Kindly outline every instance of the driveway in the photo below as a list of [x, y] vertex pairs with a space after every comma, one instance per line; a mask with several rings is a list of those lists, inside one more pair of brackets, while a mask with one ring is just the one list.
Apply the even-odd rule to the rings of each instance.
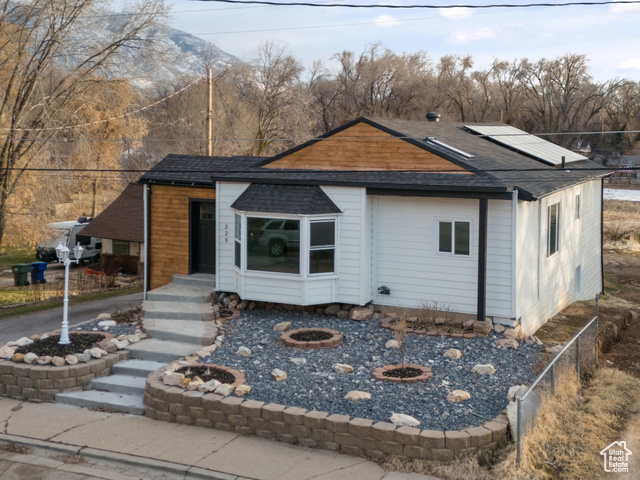
[[[60, 328], [62, 320], [62, 306], [54, 309], [39, 312], [0, 319], [0, 346], [9, 341], [15, 340], [21, 337], [51, 332]], [[138, 305], [142, 302], [143, 294], [142, 292], [133, 294], [85, 302], [69, 306], [69, 324], [73, 325], [94, 318], [101, 313], [111, 313], [116, 310]]]

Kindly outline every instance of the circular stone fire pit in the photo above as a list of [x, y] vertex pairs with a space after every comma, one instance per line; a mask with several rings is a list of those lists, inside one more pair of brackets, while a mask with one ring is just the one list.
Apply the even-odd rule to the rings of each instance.
[[413, 364], [398, 364], [396, 365], [387, 365], [376, 368], [373, 372], [373, 378], [377, 380], [394, 382], [399, 383], [412, 383], [423, 382], [429, 379], [433, 376], [433, 372], [429, 367]]
[[336, 330], [324, 328], [308, 328], [306, 329], [299, 329], [286, 332], [280, 337], [280, 341], [286, 346], [299, 349], [314, 349], [325, 348], [325, 349], [337, 347], [343, 343], [343, 336]]

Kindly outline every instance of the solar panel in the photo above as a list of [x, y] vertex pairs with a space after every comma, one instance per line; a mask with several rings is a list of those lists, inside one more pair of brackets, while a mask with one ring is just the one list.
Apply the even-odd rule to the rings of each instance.
[[477, 126], [464, 126], [470, 131], [486, 136], [492, 140], [502, 145], [546, 163], [556, 166], [561, 165], [563, 155], [566, 163], [578, 161], [589, 159], [583, 156], [536, 136], [510, 126]]

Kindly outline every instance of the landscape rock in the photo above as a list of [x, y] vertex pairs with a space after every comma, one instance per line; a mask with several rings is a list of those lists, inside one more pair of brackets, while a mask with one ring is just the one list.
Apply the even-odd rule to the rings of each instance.
[[31, 364], [33, 364], [38, 356], [35, 353], [29, 352], [25, 354], [24, 359], [24, 363]]
[[175, 372], [171, 372], [171, 373], [166, 374], [162, 380], [165, 385], [172, 386], [180, 386], [181, 383], [184, 378], [184, 375], [180, 373]]
[[196, 377], [191, 380], [187, 386], [187, 390], [192, 391], [199, 390], [197, 389], [205, 383], [200, 377]]
[[473, 329], [473, 327], [475, 320], [471, 319], [472, 320], [467, 320], [463, 322], [463, 327], [468, 330]]
[[98, 320], [106, 320], [111, 319], [111, 314], [109, 313], [101, 313], [95, 318]]
[[443, 325], [446, 323], [446, 319], [443, 317], [436, 317], [434, 323], [436, 325]]
[[242, 396], [246, 395], [251, 392], [251, 388], [249, 385], [243, 384], [235, 388], [234, 394], [237, 396]]
[[484, 336], [488, 336], [489, 334], [492, 330], [492, 326], [491, 322], [484, 322], [474, 321], [473, 328], [473, 332], [479, 335]]
[[112, 343], [116, 346], [117, 350], [122, 350], [129, 346], [129, 341], [125, 339], [121, 340], [115, 338], [110, 341], [110, 343]]
[[198, 390], [203, 393], [213, 392], [222, 384], [217, 380], [213, 379], [209, 381], [204, 383], [198, 387]]
[[525, 337], [524, 342], [529, 345], [537, 345], [541, 344], [540, 340], [537, 337], [533, 336], [530, 335], [530, 336]]
[[507, 348], [511, 348], [516, 349], [520, 346], [517, 340], [513, 338], [504, 338], [496, 341], [496, 344], [502, 347]]
[[138, 334], [131, 334], [133, 335], [128, 335], [124, 338], [131, 344], [132, 344], [136, 343], [140, 341], [140, 335]]
[[[34, 364], [41, 365], [47, 365], [51, 363], [52, 363], [52, 357], [50, 356], [38, 356], [35, 360]], [[64, 365], [64, 361], [62, 361], [62, 365]], [[56, 357], [54, 358], [59, 358], [61, 361], [60, 357]]]
[[408, 415], [402, 414], [393, 413], [390, 418], [390, 421], [396, 425], [401, 426], [416, 426], [421, 425], [419, 421], [413, 417]]
[[2, 347], [0, 347], [0, 358], [7, 359], [11, 359], [15, 352], [15, 348], [6, 345]]
[[98, 347], [94, 347], [94, 348], [89, 349], [89, 354], [94, 358], [100, 358], [108, 353], [104, 350]]
[[505, 327], [503, 325], [499, 324], [495, 324], [493, 327], [494, 332], [498, 333], [502, 333], [505, 331]]
[[67, 364], [72, 365], [78, 364], [78, 359], [76, 355], [69, 354], [71, 355], [67, 355], [64, 359]]
[[29, 345], [33, 343], [33, 340], [27, 337], [23, 337], [18, 340], [11, 343], [15, 343], [15, 345], [19, 347], [23, 347]]
[[113, 353], [117, 351], [118, 349], [117, 345], [115, 343], [111, 342], [107, 342], [103, 344], [102, 345], [102, 349], [108, 353]]
[[277, 324], [273, 327], [273, 331], [277, 331], [284, 332], [288, 330], [291, 326], [291, 322], [287, 321], [285, 322], [281, 322]]
[[236, 352], [236, 355], [241, 356], [248, 357], [251, 355], [251, 351], [249, 348], [242, 346], [241, 347], [240, 346]]
[[450, 392], [447, 397], [447, 401], [454, 403], [456, 403], [464, 401], [470, 399], [471, 397], [469, 393], [463, 390], [455, 390], [451, 392]]
[[229, 384], [221, 384], [216, 388], [215, 393], [225, 396], [225, 397], [230, 395], [235, 391], [235, 387], [233, 385]]
[[65, 359], [61, 357], [57, 356], [53, 356], [50, 360], [51, 363], [56, 366], [63, 366], [67, 363]]
[[350, 319], [354, 321], [363, 321], [370, 320], [373, 316], [374, 312], [374, 308], [371, 304], [364, 307], [356, 307], [350, 310]]
[[517, 402], [511, 402], [507, 405], [506, 412], [507, 416], [513, 439], [516, 438], [517, 432]]
[[335, 372], [341, 374], [346, 374], [351, 373], [355, 370], [354, 369], [351, 365], [345, 364], [337, 363], [333, 365], [333, 368]]
[[92, 356], [88, 353], [76, 353], [75, 355], [79, 362], [82, 363], [86, 363], [90, 361], [91, 357]]
[[445, 357], [456, 360], [461, 358], [462, 354], [458, 349], [452, 348], [448, 350], [442, 355]]
[[371, 394], [367, 392], [359, 391], [355, 390], [347, 393], [344, 398], [347, 400], [355, 401], [359, 401], [369, 399], [371, 399]]
[[306, 358], [301, 358], [291, 357], [289, 360], [295, 364], [299, 366], [305, 365], [307, 362]]
[[325, 314], [328, 315], [336, 315], [337, 313], [340, 309], [340, 305], [338, 304], [332, 304], [325, 308]]
[[105, 320], [98, 322], [98, 326], [101, 327], [112, 327], [117, 325], [117, 322], [113, 320]]
[[250, 303], [246, 300], [242, 300], [236, 307], [236, 309], [240, 311], [244, 311], [247, 307], [249, 304]]
[[271, 375], [274, 377], [276, 381], [281, 381], [286, 379], [287, 377], [287, 373], [281, 370], [276, 368], [271, 371]]
[[178, 386], [184, 389], [187, 389], [189, 384], [191, 383], [192, 379], [191, 379], [187, 377], [183, 377]]
[[396, 348], [400, 348], [399, 342], [396, 340], [390, 340], [386, 342], [385, 347], [388, 349]]
[[504, 338], [512, 338], [517, 339], [521, 338], [521, 327], [518, 323], [514, 328], [506, 328], [503, 333]]
[[507, 396], [508, 401], [511, 402], [515, 402], [517, 398], [525, 393], [528, 389], [528, 387], [524, 385], [516, 385], [518, 386], [514, 386], [510, 387]]
[[493, 375], [496, 371], [492, 364], [478, 364], [473, 367], [471, 371], [479, 375]]
[[336, 317], [342, 320], [348, 320], [350, 316], [350, 312], [347, 310], [340, 310], [336, 313]]
[[16, 363], [23, 363], [25, 355], [21, 353], [16, 353], [12, 356], [11, 360]]

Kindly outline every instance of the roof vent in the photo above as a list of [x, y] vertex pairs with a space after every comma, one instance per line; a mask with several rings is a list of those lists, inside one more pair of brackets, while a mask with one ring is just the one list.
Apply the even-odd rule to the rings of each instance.
[[432, 122], [439, 122], [440, 118], [440, 114], [436, 112], [430, 112], [426, 114], [426, 117], [427, 121]]

